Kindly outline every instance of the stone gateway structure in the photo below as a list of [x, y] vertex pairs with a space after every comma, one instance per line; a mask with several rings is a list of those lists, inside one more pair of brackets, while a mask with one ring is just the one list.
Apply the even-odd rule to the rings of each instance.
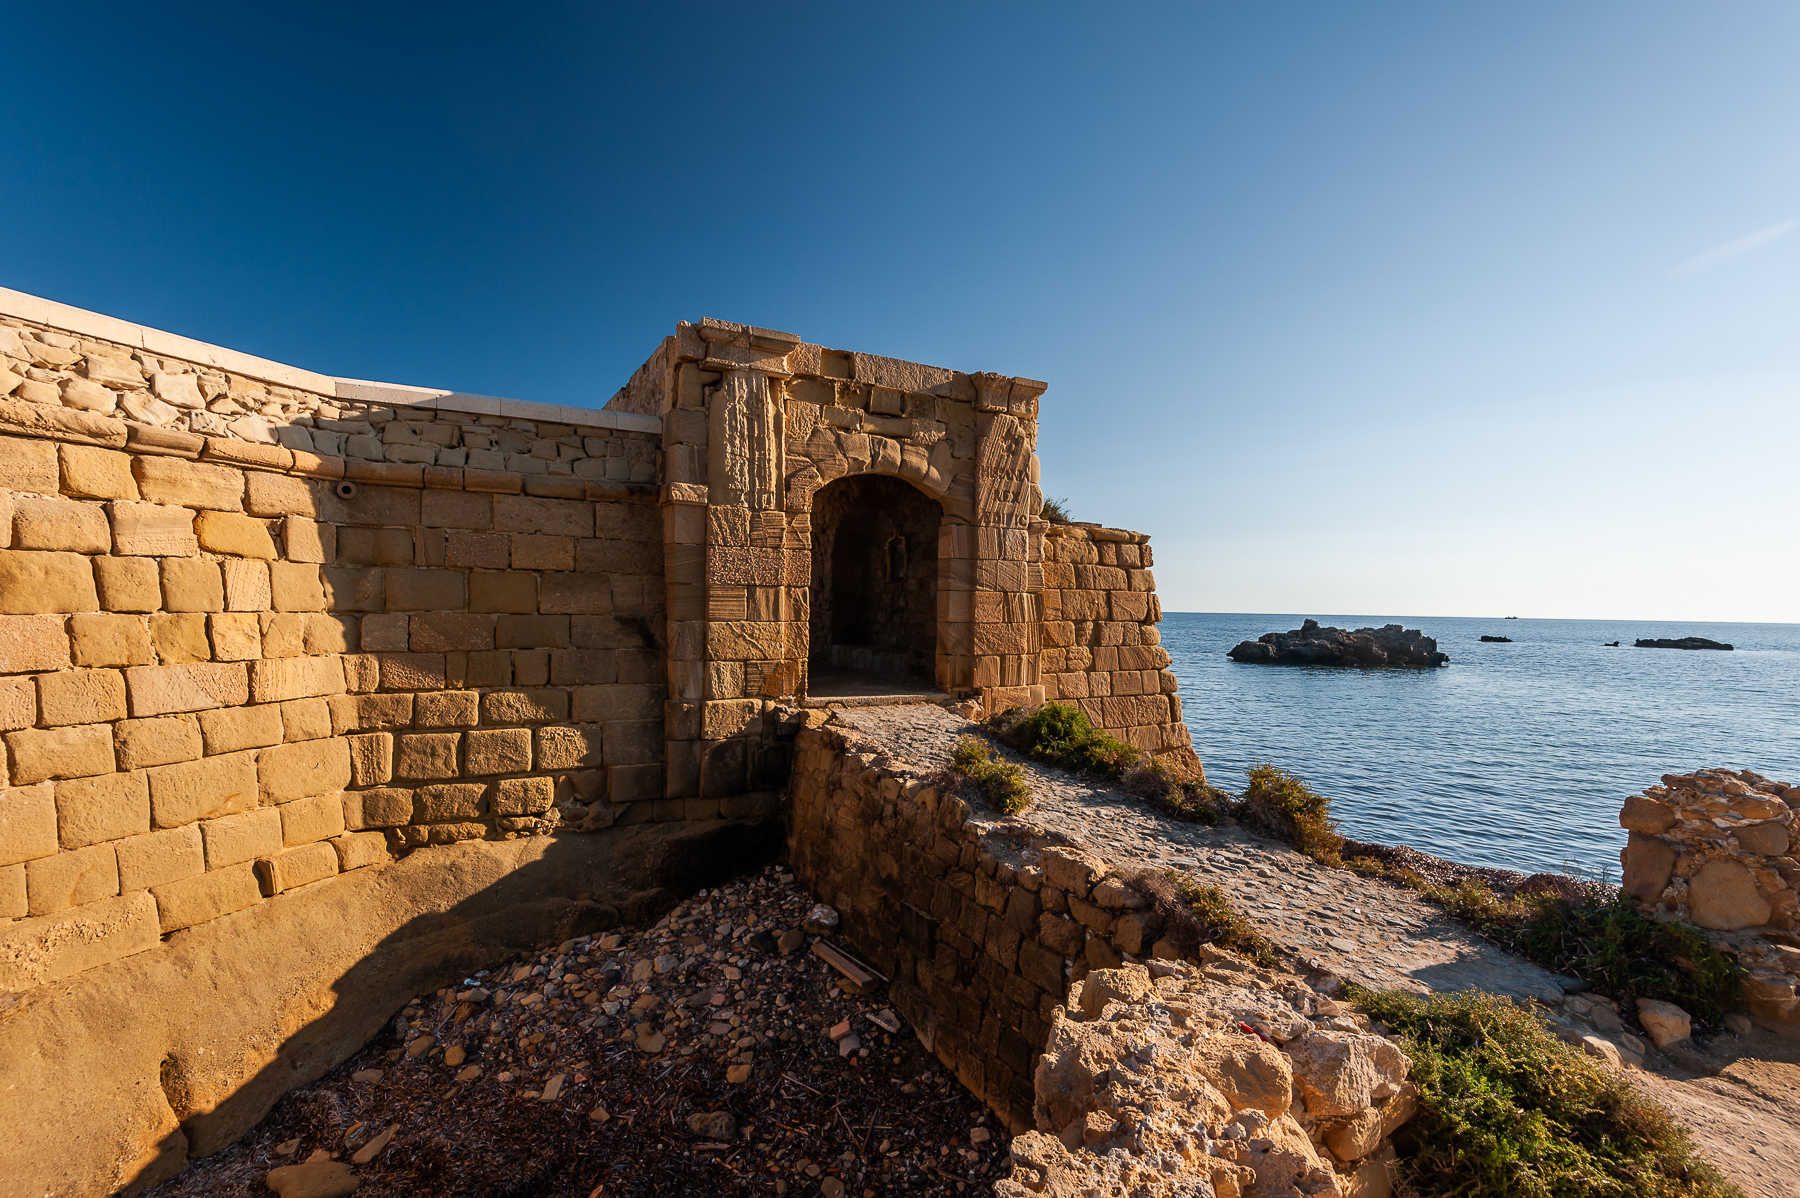
[[1149, 546], [1139, 533], [1042, 521], [1035, 442], [1041, 382], [827, 349], [784, 333], [710, 320], [680, 325], [605, 407], [567, 407], [325, 376], [0, 289], [0, 1075], [0, 1195], [142, 1187], [232, 1140], [283, 1092], [341, 1061], [412, 994], [550, 937], [639, 917], [675, 894], [777, 851], [794, 742], [785, 707], [895, 691], [965, 695], [986, 711], [1053, 698], [1079, 703], [1099, 725], [1181, 769], [1197, 772], [1158, 625]]

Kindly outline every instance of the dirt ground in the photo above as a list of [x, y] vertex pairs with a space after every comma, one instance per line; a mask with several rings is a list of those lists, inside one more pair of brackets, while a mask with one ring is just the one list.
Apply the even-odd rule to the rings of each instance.
[[151, 1192], [161, 1198], [268, 1195], [267, 1175], [322, 1150], [355, 1171], [359, 1198], [458, 1196], [501, 1198], [759, 1194], [840, 1195], [985, 1193], [1007, 1167], [1009, 1137], [992, 1115], [928, 1055], [880, 997], [848, 994], [801, 929], [812, 900], [782, 871], [773, 868], [687, 900], [654, 927], [569, 942], [416, 1000], [376, 1040], [324, 1079], [291, 1093], [244, 1139]]
[[1691, 1131], [1703, 1154], [1752, 1198], [1800, 1198], [1800, 1043], [1757, 1031], [1744, 1038], [1722, 1035], [1687, 1047], [1673, 1046], [1670, 1055], [1650, 1061], [1654, 1071], [1631, 1071], [1634, 1083], [1670, 1110]]

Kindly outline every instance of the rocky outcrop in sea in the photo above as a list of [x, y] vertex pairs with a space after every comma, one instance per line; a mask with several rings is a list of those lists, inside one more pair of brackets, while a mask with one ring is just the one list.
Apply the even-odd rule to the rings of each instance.
[[1634, 641], [1635, 647], [1690, 650], [1718, 650], [1729, 651], [1734, 649], [1731, 644], [1700, 637], [1685, 637], [1673, 639], [1640, 638]]
[[1320, 625], [1316, 620], [1306, 619], [1300, 629], [1284, 632], [1268, 633], [1254, 641], [1243, 641], [1227, 654], [1234, 661], [1253, 664], [1335, 666], [1365, 668], [1433, 668], [1448, 664], [1449, 656], [1438, 651], [1435, 639], [1396, 624], [1350, 630]]

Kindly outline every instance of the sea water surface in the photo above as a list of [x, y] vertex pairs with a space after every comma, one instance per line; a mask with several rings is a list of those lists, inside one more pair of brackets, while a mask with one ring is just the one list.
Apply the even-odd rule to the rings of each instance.
[[[1667, 773], [1717, 766], [1748, 768], [1777, 779], [1800, 782], [1800, 625], [1316, 615], [1321, 623], [1351, 628], [1397, 622], [1435, 637], [1451, 663], [1442, 669], [1389, 671], [1249, 665], [1229, 661], [1225, 654], [1240, 641], [1299, 627], [1301, 615], [1167, 613], [1160, 628], [1180, 684], [1186, 721], [1211, 783], [1241, 792], [1248, 768], [1264, 760], [1291, 770], [1332, 800], [1340, 828], [1354, 838], [1410, 846], [1457, 861], [1522, 870], [1572, 872], [1616, 881], [1625, 837], [1616, 820], [1622, 801]], [[1634, 639], [1699, 636], [1734, 644], [1732, 652], [1639, 649]], [[1482, 634], [1511, 636], [1511, 644], [1481, 644]]]

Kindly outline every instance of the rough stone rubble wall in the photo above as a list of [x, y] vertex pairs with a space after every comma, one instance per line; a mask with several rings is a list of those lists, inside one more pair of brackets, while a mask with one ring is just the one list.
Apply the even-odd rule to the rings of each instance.
[[1094, 723], [1143, 751], [1175, 758], [1197, 769], [1168, 653], [1160, 644], [1161, 607], [1155, 592], [1151, 549], [1144, 534], [1087, 525], [1051, 525], [1044, 540], [1042, 673], [1045, 698], [1078, 705]]
[[[1166, 1146], [1133, 1140], [1132, 1124], [1149, 1137], [1152, 1122], [1126, 1114], [1158, 1107], [1157, 1120], [1192, 1140], [1198, 1122], [1213, 1136], [1242, 1137], [1241, 1145], [1217, 1145], [1212, 1180], [1218, 1194], [1332, 1193], [1367, 1196], [1387, 1194], [1387, 1137], [1412, 1113], [1403, 1057], [1297, 978], [1282, 974], [1285, 989], [1223, 954], [1206, 954], [1215, 975], [1264, 994], [1233, 993], [1242, 1011], [1281, 1052], [1235, 1027], [1223, 1053], [1258, 1056], [1258, 1068], [1228, 1068], [1185, 1093], [1145, 1086], [1125, 1068], [1154, 1060], [1179, 1069], [1179, 1057], [1137, 1050], [1159, 1037], [1117, 1024], [1120, 1012], [1101, 1009], [1135, 978], [1129, 995], [1160, 1006], [1162, 1020], [1181, 1007], [1180, 1027], [1216, 1034], [1217, 1022], [1198, 1017], [1199, 999], [1155, 998], [1139, 959], [1156, 974], [1194, 980], [1143, 894], [1092, 852], [1045, 843], [1021, 825], [977, 808], [881, 755], [879, 746], [828, 724], [798, 731], [790, 787], [789, 859], [797, 875], [817, 897], [839, 909], [844, 936], [885, 976], [894, 1006], [941, 1060], [1016, 1131], [1039, 1130], [1005, 1194], [1081, 1195], [1111, 1168], [1098, 1155], [1120, 1146], [1143, 1157], [1131, 1168], [1153, 1188], [1117, 1192], [1206, 1193], [1172, 1187], [1156, 1157]], [[1071, 1076], [1106, 1053], [1074, 1041], [1114, 1035], [1112, 1082]], [[1253, 1168], [1272, 1181], [1302, 1177], [1310, 1189], [1246, 1188], [1244, 1178]], [[1255, 1101], [1236, 1086], [1266, 1066]], [[1194, 1063], [1193, 1072], [1207, 1074], [1211, 1058]]]
[[1746, 969], [1745, 992], [1752, 1013], [1767, 1021], [1800, 1031], [1800, 808], [1800, 787], [1767, 779], [1752, 772], [1715, 769], [1662, 777], [1662, 784], [1626, 800], [1619, 822], [1631, 833], [1621, 856], [1624, 889], [1659, 917], [1686, 921], [1711, 931], [1734, 951]]
[[658, 445], [654, 433], [527, 420], [502, 414], [342, 401], [109, 342], [12, 321], [0, 329], [0, 838], [0, 989], [26, 989], [155, 945], [159, 937], [420, 844], [541, 832], [561, 821], [594, 825], [719, 814], [717, 804], [662, 801], [662, 527], [653, 484]]

